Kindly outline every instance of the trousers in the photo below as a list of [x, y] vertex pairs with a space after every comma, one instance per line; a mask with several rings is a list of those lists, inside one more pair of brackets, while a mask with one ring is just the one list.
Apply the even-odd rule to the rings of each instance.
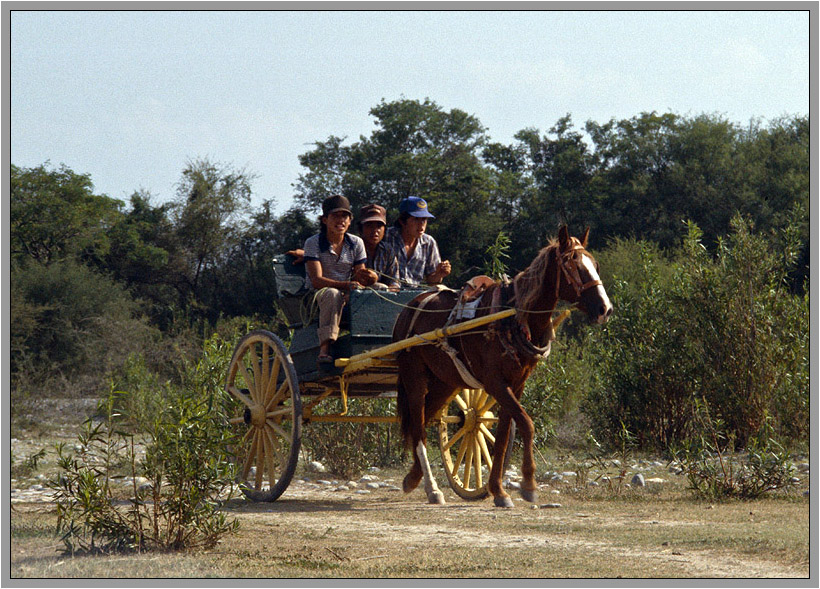
[[334, 341], [338, 338], [339, 330], [339, 325], [343, 308], [346, 301], [346, 297], [345, 293], [337, 289], [328, 287], [318, 292], [315, 299], [319, 307], [319, 326], [317, 332], [320, 343], [328, 340]]

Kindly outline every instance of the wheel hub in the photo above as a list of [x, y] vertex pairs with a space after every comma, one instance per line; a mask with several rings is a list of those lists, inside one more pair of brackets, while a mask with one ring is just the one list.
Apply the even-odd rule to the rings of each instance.
[[477, 417], [476, 412], [474, 408], [468, 408], [464, 415], [464, 428], [471, 432], [476, 427], [477, 421]]
[[243, 420], [246, 425], [253, 425], [259, 427], [263, 426], [266, 421], [266, 410], [264, 406], [256, 403], [253, 408], [246, 407], [243, 413]]

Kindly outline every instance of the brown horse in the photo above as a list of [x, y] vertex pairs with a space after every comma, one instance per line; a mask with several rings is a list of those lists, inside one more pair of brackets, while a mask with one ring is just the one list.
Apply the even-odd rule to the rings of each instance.
[[[502, 487], [502, 471], [512, 418], [521, 436], [523, 449], [521, 494], [526, 501], [537, 501], [532, 444], [534, 431], [533, 422], [519, 402], [526, 381], [539, 359], [547, 356], [554, 334], [551, 316], [559, 299], [571, 303], [588, 314], [591, 322], [602, 324], [607, 321], [613, 308], [599, 278], [597, 262], [586, 250], [589, 228], [580, 240], [569, 235], [566, 226], [561, 226], [558, 238], [540, 251], [529, 267], [507, 284], [493, 283], [482, 294], [475, 313], [477, 317], [512, 307], [518, 310], [514, 316], [492, 323], [489, 328], [477, 328], [433, 345], [422, 345], [405, 350], [398, 355], [399, 370], [397, 407], [406, 446], [413, 450], [414, 462], [403, 483], [404, 492], [409, 492], [416, 488], [423, 477], [425, 491], [430, 503], [444, 503], [444, 498], [433, 479], [426, 452], [426, 425], [444, 406], [456, 391], [465, 388], [482, 388], [497, 401], [500, 408], [488, 486], [497, 507], [512, 507], [512, 500]], [[448, 322], [460, 294], [454, 291], [442, 290], [420, 294], [397, 318], [393, 333], [394, 341], [440, 328]]]

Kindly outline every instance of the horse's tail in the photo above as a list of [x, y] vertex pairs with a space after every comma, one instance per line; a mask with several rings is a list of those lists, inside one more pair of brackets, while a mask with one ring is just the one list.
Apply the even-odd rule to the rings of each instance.
[[410, 448], [412, 443], [412, 437], [410, 429], [411, 422], [409, 413], [410, 413], [406, 390], [400, 377], [397, 383], [397, 414], [399, 418], [400, 431], [403, 441], [403, 445], [406, 450]]

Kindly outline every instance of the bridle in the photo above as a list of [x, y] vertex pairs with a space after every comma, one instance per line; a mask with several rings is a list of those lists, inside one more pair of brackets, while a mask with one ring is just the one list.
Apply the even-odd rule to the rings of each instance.
[[[556, 254], [559, 270], [564, 276], [568, 284], [574, 289], [577, 299], [579, 299], [584, 292], [590, 289], [603, 284], [601, 280], [597, 279], [584, 282], [581, 279], [577, 261], [575, 259], [575, 252], [580, 250], [588, 255], [585, 249], [582, 245], [576, 244], [569, 249], [562, 253], [556, 250]], [[556, 299], [558, 297], [560, 286], [560, 274], [556, 282]]]

